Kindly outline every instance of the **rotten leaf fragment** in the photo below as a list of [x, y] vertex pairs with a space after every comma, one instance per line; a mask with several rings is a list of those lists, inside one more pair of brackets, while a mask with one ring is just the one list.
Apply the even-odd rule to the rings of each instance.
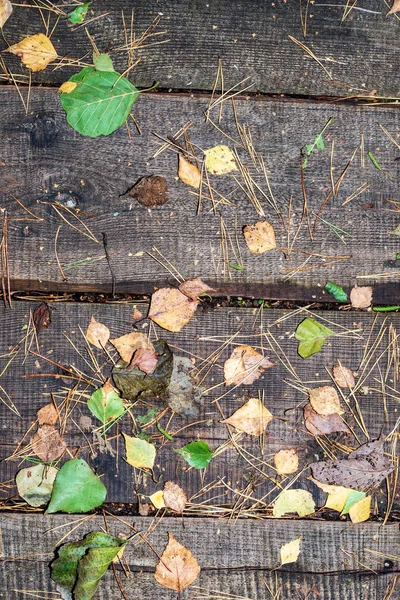
[[173, 355], [173, 369], [165, 400], [166, 404], [176, 413], [185, 418], [196, 418], [199, 414], [202, 390], [197, 384], [194, 378], [193, 373], [194, 368], [193, 364], [189, 358]]
[[298, 471], [299, 463], [299, 458], [297, 452], [293, 447], [288, 449], [283, 449], [277, 452], [274, 456], [274, 462], [278, 475], [284, 475], [294, 473]]
[[215, 291], [214, 289], [210, 287], [206, 284], [198, 277], [193, 279], [184, 281], [179, 286], [179, 291], [188, 297], [193, 300], [198, 300], [200, 296], [204, 294], [208, 294]]
[[51, 310], [52, 310], [46, 302], [41, 302], [35, 309], [33, 313], [33, 320], [37, 335], [43, 329], [48, 327], [51, 322]]
[[392, 6], [390, 10], [387, 14], [388, 15], [400, 12], [400, 0], [393, 0], [393, 2]]
[[333, 386], [322, 386], [320, 387], [309, 390], [309, 397], [310, 403], [314, 411], [316, 411], [319, 415], [328, 416], [334, 414], [343, 414], [343, 413], [337, 391]]
[[208, 172], [215, 175], [223, 175], [238, 170], [233, 152], [227, 145], [219, 145], [204, 151], [205, 157], [205, 166]]
[[103, 425], [106, 425], [113, 421], [124, 414], [123, 400], [112, 385], [109, 379], [107, 379], [103, 386], [99, 388], [92, 394], [87, 403], [89, 409], [95, 417], [101, 421]]
[[126, 459], [127, 463], [136, 468], [143, 469], [153, 469], [156, 454], [156, 450], [154, 445], [144, 440], [137, 437], [131, 437], [123, 433], [125, 441], [126, 455]]
[[199, 190], [201, 183], [201, 174], [197, 166], [189, 162], [184, 156], [180, 154], [179, 156], [178, 171], [178, 176], [181, 181], [186, 184]]
[[355, 381], [353, 373], [349, 368], [345, 367], [340, 364], [333, 366], [333, 374], [334, 380], [337, 385], [342, 388], [347, 388], [352, 389], [355, 385]]
[[165, 205], [168, 199], [168, 188], [166, 179], [164, 177], [151, 175], [147, 177], [143, 177], [132, 187], [127, 192], [131, 197], [135, 198], [138, 202], [144, 206], [153, 208], [153, 207]]
[[299, 341], [298, 350], [298, 354], [303, 358], [307, 358], [320, 351], [328, 336], [334, 335], [333, 331], [311, 318], [307, 317], [298, 326], [295, 332], [295, 338]]
[[350, 293], [350, 301], [353, 308], [362, 309], [369, 308], [372, 302], [372, 295], [373, 291], [371, 286], [355, 286]]
[[4, 25], [10, 16], [11, 16], [13, 9], [12, 5], [10, 0], [0, 0], [0, 29], [2, 29]]
[[55, 426], [44, 424], [43, 426], [39, 427], [37, 431], [30, 440], [31, 450], [44, 462], [51, 462], [61, 457], [64, 453], [66, 449], [66, 445]]
[[228, 418], [221, 421], [222, 422], [233, 426], [237, 429], [250, 435], [257, 436], [261, 435], [265, 430], [268, 424], [273, 418], [273, 416], [270, 412], [258, 398], [250, 398], [243, 406], [238, 409]]
[[341, 417], [336, 413], [326, 416], [318, 414], [312, 407], [309, 402], [303, 409], [305, 424], [308, 431], [315, 436], [326, 435], [336, 432], [349, 432], [349, 429]]
[[175, 451], [182, 456], [189, 465], [195, 468], [200, 469], [206, 468], [213, 457], [213, 453], [206, 442], [198, 440], [187, 444], [182, 448]]
[[283, 545], [280, 549], [280, 566], [291, 563], [296, 562], [299, 556], [300, 552], [300, 547], [302, 536], [289, 542]]
[[190, 551], [178, 542], [171, 533], [168, 533], [169, 538], [168, 543], [156, 567], [155, 576], [156, 581], [161, 585], [169, 589], [179, 592], [191, 585], [196, 579], [200, 572], [200, 567], [197, 561]]
[[127, 363], [131, 361], [134, 353], [141, 348], [153, 348], [153, 346], [148, 338], [144, 333], [140, 332], [132, 332], [118, 338], [110, 339], [110, 343], [114, 346], [120, 355], [121, 359]]
[[50, 39], [42, 33], [39, 33], [25, 38], [20, 42], [10, 47], [5, 51], [10, 52], [19, 57], [24, 65], [29, 69], [34, 72], [40, 71], [46, 68], [51, 62], [57, 58], [57, 53]]
[[91, 320], [85, 334], [87, 341], [99, 349], [104, 349], [108, 342], [110, 337], [110, 331], [108, 327], [101, 323], [96, 320], [92, 314]]
[[31, 467], [20, 470], [16, 476], [16, 482], [18, 493], [30, 506], [35, 507], [45, 506], [49, 501], [51, 497], [54, 481], [57, 475], [58, 469], [43, 464], [39, 464]]
[[172, 332], [179, 332], [190, 320], [196, 311], [199, 302], [192, 300], [177, 289], [173, 288], [162, 288], [152, 294], [150, 307], [148, 317], [161, 327]]
[[186, 505], [187, 501], [187, 497], [185, 493], [181, 487], [175, 483], [171, 481], [167, 481], [164, 486], [163, 495], [163, 499], [166, 507], [178, 513], [182, 513]]
[[282, 491], [275, 502], [273, 508], [273, 516], [279, 518], [285, 514], [296, 513], [301, 517], [302, 517], [315, 513], [315, 504], [311, 493], [302, 489], [288, 489]]
[[225, 361], [224, 370], [225, 386], [242, 384], [249, 385], [255, 382], [264, 371], [275, 365], [266, 357], [265, 357], [253, 348], [247, 345], [241, 345], [234, 348], [230, 358]]
[[36, 414], [39, 426], [45, 425], [50, 425], [54, 426], [57, 422], [58, 418], [58, 412], [53, 404], [49, 403], [41, 408]]
[[266, 221], [255, 222], [255, 225], [246, 225], [243, 229], [243, 233], [247, 247], [253, 254], [261, 254], [276, 248], [275, 232], [271, 224]]

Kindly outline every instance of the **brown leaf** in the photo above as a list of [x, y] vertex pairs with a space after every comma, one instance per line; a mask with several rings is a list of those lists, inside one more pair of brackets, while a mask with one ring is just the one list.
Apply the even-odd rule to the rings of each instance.
[[197, 278], [190, 280], [185, 281], [179, 285], [179, 289], [182, 293], [188, 297], [193, 300], [197, 300], [202, 294], [215, 291], [213, 288], [211, 288], [206, 284], [198, 277]]
[[179, 157], [178, 175], [182, 182], [199, 190], [201, 182], [201, 174], [197, 166], [191, 163], [187, 160], [180, 154]]
[[108, 342], [110, 337], [110, 331], [108, 327], [101, 323], [96, 320], [92, 314], [91, 320], [88, 327], [85, 335], [88, 342], [100, 349], [104, 348]]
[[19, 57], [24, 65], [29, 69], [34, 72], [40, 71], [46, 68], [51, 62], [57, 58], [57, 53], [50, 39], [42, 33], [39, 33], [25, 38], [19, 43], [9, 47], [6, 51], [10, 52]]
[[137, 350], [141, 348], [145, 348], [154, 349], [153, 346], [148, 338], [144, 333], [140, 332], [132, 332], [118, 338], [110, 339], [111, 344], [113, 345], [121, 356], [122, 360], [128, 363], [132, 360], [133, 355]]
[[273, 363], [268, 359], [251, 347], [246, 345], [240, 345], [234, 349], [230, 358], [224, 363], [224, 369], [225, 385], [237, 385], [242, 384], [249, 385], [258, 379], [265, 369], [272, 367]]
[[51, 402], [41, 408], [37, 413], [37, 418], [39, 425], [50, 425], [54, 426], [58, 419], [58, 413], [55, 407]]
[[52, 425], [45, 425], [41, 426], [30, 440], [32, 451], [44, 462], [51, 462], [61, 457], [66, 449], [66, 445], [59, 433]]
[[141, 204], [147, 207], [153, 207], [160, 206], [166, 203], [168, 199], [168, 188], [166, 179], [164, 177], [151, 175], [147, 177], [142, 177], [133, 187], [129, 189], [127, 193], [134, 198]]
[[276, 242], [274, 230], [271, 224], [266, 221], [256, 223], [253, 225], [246, 225], [243, 230], [243, 234], [245, 238], [246, 245], [250, 251], [255, 254], [262, 254], [272, 249], [276, 248]]
[[169, 540], [167, 545], [155, 570], [155, 578], [158, 583], [167, 588], [180, 592], [194, 582], [200, 573], [200, 567], [197, 561], [194, 557], [191, 552], [178, 542], [170, 532], [169, 535]]
[[348, 368], [338, 364], [333, 367], [333, 376], [336, 383], [339, 387], [352, 389], [355, 385], [355, 380], [352, 371]]
[[269, 411], [258, 398], [250, 398], [243, 406], [238, 409], [228, 418], [220, 422], [231, 425], [240, 430], [250, 435], [257, 436], [262, 434], [270, 421], [273, 419], [273, 415]]
[[396, 13], [400, 11], [400, 0], [393, 0], [393, 4], [390, 10], [387, 14], [388, 15]]
[[48, 327], [51, 322], [51, 314], [49, 305], [45, 302], [41, 302], [35, 309], [33, 313], [33, 320], [37, 334], [43, 329]]
[[323, 435], [327, 435], [334, 432], [349, 432], [348, 427], [337, 413], [332, 414], [328, 416], [323, 416], [314, 411], [310, 403], [308, 403], [303, 410], [306, 429], [312, 434], [316, 436]]
[[372, 302], [372, 295], [373, 291], [372, 287], [368, 286], [364, 286], [360, 287], [356, 286], [350, 291], [350, 299], [352, 307], [355, 308], [362, 309], [369, 308]]
[[172, 332], [179, 332], [190, 320], [194, 314], [198, 305], [198, 301], [193, 301], [183, 294], [178, 289], [170, 288], [162, 288], [153, 293], [148, 316], [150, 318], [161, 327]]
[[182, 513], [185, 507], [187, 502], [187, 498], [185, 493], [181, 487], [175, 483], [171, 481], [167, 481], [164, 486], [163, 495], [164, 502], [166, 507], [173, 510], [178, 513]]
[[129, 368], [136, 366], [145, 373], [149, 374], [153, 373], [157, 365], [158, 361], [158, 356], [154, 348], [139, 348], [134, 354], [132, 360], [129, 365]]
[[288, 449], [283, 449], [278, 452], [274, 455], [274, 461], [277, 472], [280, 475], [295, 473], [298, 469], [299, 463], [299, 458], [297, 452], [293, 447]]
[[11, 4], [10, 0], [0, 0], [0, 29], [2, 28], [8, 19], [11, 15], [13, 10], [12, 4]]
[[333, 386], [323, 386], [309, 390], [309, 395], [310, 403], [314, 411], [321, 415], [326, 416], [334, 414], [343, 414], [337, 392]]

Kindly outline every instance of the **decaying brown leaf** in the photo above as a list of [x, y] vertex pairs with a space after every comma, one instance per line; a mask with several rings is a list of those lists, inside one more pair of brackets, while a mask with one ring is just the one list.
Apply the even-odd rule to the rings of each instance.
[[172, 332], [179, 332], [190, 320], [193, 316], [198, 306], [198, 301], [192, 300], [178, 290], [173, 288], [162, 288], [153, 293], [148, 316], [150, 318], [161, 327]]
[[295, 473], [298, 469], [299, 463], [299, 458], [297, 452], [293, 447], [288, 449], [283, 449], [278, 452], [274, 455], [274, 461], [277, 472], [280, 475]]
[[201, 174], [197, 166], [191, 163], [180, 154], [179, 156], [178, 175], [182, 182], [199, 190], [201, 182]]
[[388, 15], [400, 12], [400, 0], [393, 0], [393, 4], [390, 10], [387, 14]]
[[180, 592], [194, 582], [200, 573], [200, 567], [197, 561], [194, 557], [191, 552], [178, 542], [170, 532], [169, 535], [169, 540], [167, 545], [155, 570], [155, 579], [161, 585], [167, 588]]
[[246, 225], [243, 229], [243, 233], [247, 247], [253, 254], [262, 254], [272, 249], [276, 248], [276, 242], [274, 230], [271, 224], [266, 221], [255, 222], [255, 225]]
[[55, 407], [51, 402], [41, 408], [37, 413], [37, 418], [39, 426], [44, 425], [50, 425], [54, 426], [58, 419], [58, 413]]
[[53, 426], [44, 424], [44, 425], [40, 427], [31, 439], [30, 442], [33, 453], [37, 455], [43, 462], [51, 462], [61, 457], [66, 449], [66, 445], [59, 433]]
[[321, 415], [314, 411], [310, 403], [308, 403], [303, 410], [306, 429], [312, 434], [316, 436], [321, 435], [327, 435], [336, 432], [348, 432], [349, 430], [347, 426], [339, 415], [336, 413], [326, 416]]
[[368, 286], [355, 286], [350, 293], [350, 298], [351, 304], [353, 308], [362, 309], [369, 308], [372, 302], [372, 295], [373, 291], [372, 287]]
[[202, 294], [211, 292], [216, 291], [212, 288], [211, 288], [206, 284], [198, 277], [197, 278], [185, 281], [179, 285], [179, 289], [182, 293], [188, 297], [193, 300], [197, 300]]
[[104, 348], [108, 342], [110, 337], [110, 331], [108, 327], [103, 324], [99, 322], [92, 316], [88, 327], [85, 335], [89, 343], [100, 349]]
[[153, 373], [157, 365], [158, 361], [158, 356], [154, 348], [140, 348], [136, 350], [130, 363], [129, 368], [136, 366], [145, 373], [149, 374]]
[[187, 497], [185, 493], [181, 487], [175, 483], [171, 481], [167, 481], [164, 486], [163, 495], [163, 499], [166, 507], [178, 513], [182, 513], [186, 505], [187, 501]]
[[258, 436], [262, 434], [270, 421], [273, 419], [273, 415], [269, 411], [258, 398], [250, 398], [243, 406], [238, 409], [228, 418], [220, 422], [222, 422], [233, 426], [241, 431], [243, 431], [249, 435]]
[[19, 57], [24, 65], [29, 69], [34, 72], [40, 71], [46, 68], [51, 62], [57, 58], [57, 53], [50, 39], [42, 33], [39, 33], [34, 35], [26, 37], [19, 43], [9, 47], [6, 51], [10, 52]]
[[269, 359], [258, 352], [253, 348], [247, 345], [240, 345], [234, 349], [231, 356], [224, 364], [224, 371], [225, 385], [237, 385], [242, 384], [249, 385], [256, 381], [265, 370], [273, 366], [273, 363]]
[[160, 206], [166, 203], [168, 199], [168, 188], [166, 179], [164, 177], [151, 175], [147, 177], [142, 177], [133, 187], [129, 189], [127, 193], [134, 198], [141, 204], [147, 207], [153, 207]]
[[143, 348], [148, 348], [153, 349], [151, 342], [145, 334], [141, 332], [132, 332], [118, 338], [110, 339], [111, 344], [115, 347], [123, 361], [129, 363], [132, 359], [133, 355], [138, 349]]
[[352, 389], [355, 385], [355, 381], [353, 373], [350, 369], [339, 364], [333, 367], [333, 375], [335, 383], [340, 387]]
[[11, 16], [13, 9], [12, 5], [10, 0], [0, 0], [0, 29], [2, 28], [10, 16]]
[[335, 388], [331, 386], [322, 386], [320, 387], [309, 390], [309, 397], [310, 403], [314, 411], [316, 411], [319, 415], [328, 416], [334, 414], [343, 414], [337, 392]]
[[37, 335], [43, 329], [48, 327], [51, 322], [51, 310], [52, 310], [46, 302], [41, 302], [35, 309], [33, 313], [33, 320]]

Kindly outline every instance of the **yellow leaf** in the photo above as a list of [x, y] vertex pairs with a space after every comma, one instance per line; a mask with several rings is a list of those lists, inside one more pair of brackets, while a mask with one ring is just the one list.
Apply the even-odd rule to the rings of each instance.
[[12, 4], [11, 4], [10, 0], [0, 0], [0, 29], [2, 28], [8, 19], [11, 15], [13, 10]]
[[155, 578], [158, 583], [167, 588], [179, 592], [193, 583], [200, 573], [200, 567], [197, 561], [190, 551], [178, 542], [170, 532], [169, 535], [169, 540], [167, 545], [155, 570]]
[[66, 93], [68, 94], [72, 92], [78, 85], [78, 83], [77, 82], [67, 81], [63, 83], [58, 90], [59, 93]]
[[148, 497], [156, 509], [159, 509], [167, 507], [166, 506], [164, 501], [164, 497], [163, 490], [159, 490]]
[[22, 63], [29, 69], [34, 72], [40, 71], [46, 68], [51, 62], [57, 58], [57, 53], [50, 39], [42, 33], [40, 33], [27, 37], [17, 44], [11, 46], [6, 50], [21, 58]]
[[260, 221], [252, 225], [246, 225], [243, 230], [243, 233], [247, 247], [253, 254], [261, 254], [276, 248], [276, 242], [274, 229], [270, 223], [266, 221]]
[[298, 454], [294, 448], [280, 450], [280, 451], [275, 454], [274, 459], [275, 466], [278, 474], [280, 475], [293, 473], [298, 470], [299, 460]]
[[194, 188], [199, 189], [201, 182], [201, 174], [197, 166], [191, 163], [187, 160], [180, 154], [179, 157], [178, 172], [178, 176], [181, 180], [181, 181]]
[[220, 175], [229, 173], [238, 170], [234, 155], [230, 148], [224, 145], [219, 145], [204, 151], [205, 157], [205, 164], [207, 171], [215, 175]]
[[352, 489], [341, 486], [330, 486], [335, 489], [329, 492], [328, 497], [325, 504], [325, 508], [327, 508], [338, 511], [338, 512], [342, 512], [347, 500], [349, 495], [352, 491]]
[[302, 489], [289, 489], [287, 490], [283, 490], [278, 497], [273, 506], [273, 517], [278, 518], [288, 513], [297, 513], [301, 518], [315, 512], [315, 504], [311, 493]]
[[87, 340], [93, 345], [98, 348], [103, 349], [106, 345], [109, 339], [110, 335], [110, 331], [108, 327], [99, 322], [92, 316], [88, 327], [85, 335]]
[[321, 387], [310, 389], [309, 394], [310, 403], [314, 411], [321, 415], [326, 416], [334, 414], [343, 414], [337, 392], [335, 388], [331, 386], [321, 386]]
[[131, 437], [123, 433], [125, 439], [126, 457], [127, 463], [136, 468], [153, 469], [156, 454], [156, 450], [153, 444], [150, 443], [137, 437]]
[[220, 422], [231, 425], [240, 430], [254, 436], [259, 436], [265, 429], [268, 424], [273, 418], [273, 416], [267, 408], [262, 403], [258, 398], [250, 398], [249, 401], [237, 410], [228, 418]]
[[349, 513], [352, 523], [360, 523], [365, 521], [370, 518], [371, 496], [366, 496], [357, 502], [349, 509]]
[[177, 289], [171, 288], [162, 288], [153, 293], [148, 316], [150, 318], [161, 327], [172, 332], [179, 332], [190, 320], [194, 314], [198, 305], [198, 301], [193, 301]]
[[283, 545], [280, 549], [280, 554], [281, 564], [280, 566], [291, 563], [296, 562], [300, 553], [300, 547], [302, 536], [289, 542]]

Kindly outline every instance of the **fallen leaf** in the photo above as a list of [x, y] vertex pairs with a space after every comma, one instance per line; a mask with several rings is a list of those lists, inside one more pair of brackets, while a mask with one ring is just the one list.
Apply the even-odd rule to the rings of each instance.
[[281, 560], [280, 566], [291, 563], [296, 562], [299, 556], [300, 552], [300, 547], [302, 536], [289, 542], [283, 545], [280, 549], [280, 562]]
[[50, 39], [42, 33], [39, 33], [25, 38], [19, 43], [9, 47], [6, 51], [10, 52], [19, 57], [24, 65], [29, 69], [34, 72], [40, 71], [46, 68], [51, 62], [57, 58], [57, 53]]
[[396, 13], [400, 11], [400, 0], [393, 0], [393, 4], [390, 10], [387, 14], [388, 15]]
[[273, 415], [269, 411], [258, 398], [250, 398], [243, 406], [238, 409], [228, 418], [220, 422], [231, 425], [240, 430], [250, 435], [257, 436], [261, 435], [266, 428], [269, 422], [273, 419]]
[[93, 392], [87, 403], [89, 409], [95, 417], [101, 421], [103, 425], [107, 425], [124, 414], [123, 400], [107, 378], [103, 386]]
[[68, 21], [73, 24], [78, 24], [83, 22], [89, 8], [92, 3], [93, 2], [89, 1], [77, 6], [68, 16]]
[[157, 367], [158, 359], [157, 353], [154, 348], [140, 348], [136, 350], [130, 363], [128, 369], [131, 369], [136, 366], [143, 372], [147, 374], [152, 374]]
[[349, 368], [345, 367], [340, 364], [333, 366], [333, 375], [335, 383], [340, 387], [352, 389], [355, 385], [355, 381], [354, 376], [352, 372]]
[[307, 317], [298, 326], [295, 332], [295, 338], [300, 342], [298, 346], [298, 354], [303, 358], [307, 358], [320, 351], [328, 336], [334, 335], [333, 331], [311, 318]]
[[264, 371], [275, 364], [251, 347], [246, 345], [241, 345], [234, 348], [230, 358], [225, 361], [224, 368], [225, 386], [242, 384], [249, 385], [255, 382]]
[[315, 504], [311, 493], [302, 489], [288, 489], [281, 492], [274, 504], [273, 509], [273, 516], [277, 518], [289, 513], [297, 513], [299, 517], [303, 517], [315, 513]]
[[64, 93], [68, 94], [72, 92], [77, 86], [78, 84], [77, 82], [67, 81], [66, 80], [58, 89], [58, 93]]
[[322, 386], [320, 387], [309, 390], [309, 397], [310, 403], [314, 411], [316, 411], [319, 415], [328, 416], [334, 414], [343, 414], [344, 411], [342, 410], [337, 392], [335, 388], [331, 386]]
[[30, 506], [36, 507], [45, 506], [49, 501], [51, 497], [54, 481], [57, 475], [58, 469], [43, 464], [39, 464], [31, 467], [20, 470], [16, 476], [16, 482], [18, 493]]
[[372, 295], [373, 291], [371, 286], [364, 286], [360, 287], [356, 286], [350, 291], [350, 301], [353, 308], [362, 309], [369, 308], [372, 302]]
[[246, 225], [243, 229], [243, 233], [247, 247], [253, 254], [261, 254], [276, 248], [275, 232], [271, 224], [266, 221], [260, 221], [252, 225]]
[[108, 342], [110, 337], [110, 331], [108, 327], [103, 324], [99, 322], [92, 316], [88, 327], [85, 336], [89, 343], [100, 349], [104, 349]]
[[277, 452], [274, 456], [274, 461], [277, 472], [280, 475], [295, 473], [298, 469], [299, 465], [299, 458], [297, 452], [293, 447], [288, 449], [283, 449]]
[[332, 485], [322, 483], [310, 476], [309, 479], [316, 485], [321, 489], [328, 494], [324, 507], [330, 509], [335, 510], [341, 513], [344, 508], [349, 495], [353, 490], [350, 488], [342, 486]]
[[219, 145], [204, 151], [205, 157], [205, 166], [208, 172], [215, 175], [223, 175], [238, 170], [233, 152], [227, 145]]
[[200, 567], [197, 561], [194, 557], [191, 552], [178, 542], [171, 533], [168, 533], [169, 538], [168, 543], [156, 567], [155, 574], [156, 581], [161, 585], [167, 588], [180, 592], [184, 589], [192, 584], [197, 578], [200, 572]]
[[145, 334], [141, 332], [132, 332], [118, 338], [110, 339], [110, 343], [115, 347], [119, 354], [122, 360], [129, 364], [132, 359], [133, 355], [139, 348], [153, 348], [153, 345]]
[[168, 201], [168, 188], [166, 179], [164, 177], [151, 175], [147, 177], [142, 177], [134, 186], [129, 189], [127, 193], [138, 201], [142, 206], [151, 207], [162, 206]]
[[48, 327], [51, 322], [51, 314], [49, 305], [45, 302], [41, 302], [35, 309], [33, 313], [33, 320], [37, 335], [43, 329]]
[[187, 498], [185, 493], [181, 487], [175, 483], [171, 481], [167, 481], [164, 486], [163, 494], [166, 507], [173, 510], [178, 513], [182, 513], [185, 507], [187, 502]]
[[343, 515], [349, 514], [350, 510], [351, 510], [352, 506], [361, 500], [366, 496], [365, 492], [360, 491], [351, 489], [346, 499], [346, 501], [341, 513]]
[[8, 19], [11, 15], [13, 10], [12, 4], [11, 4], [10, 0], [0, 0], [0, 30], [4, 25]]
[[166, 404], [176, 413], [185, 418], [196, 418], [199, 414], [203, 389], [197, 385], [193, 375], [194, 368], [193, 364], [189, 358], [173, 355], [173, 368], [170, 382], [167, 391], [167, 395], [165, 399]]
[[123, 433], [125, 441], [126, 457], [126, 462], [135, 468], [146, 469], [153, 469], [156, 453], [154, 445], [144, 440], [137, 437], [131, 437]]
[[195, 468], [199, 469], [206, 468], [213, 457], [213, 453], [206, 442], [202, 441], [195, 441], [187, 444], [182, 448], [175, 451], [179, 454], [184, 458], [189, 465]]
[[327, 281], [327, 282], [324, 289], [328, 293], [334, 296], [335, 299], [339, 302], [346, 302], [348, 299], [347, 293], [344, 291], [342, 287], [335, 283], [330, 281]]
[[164, 501], [164, 495], [163, 490], [158, 490], [160, 491], [157, 491], [148, 497], [156, 509], [159, 509], [166, 508], [166, 505]]
[[214, 292], [215, 290], [206, 284], [198, 277], [197, 278], [185, 281], [180, 284], [178, 290], [188, 297], [193, 300], [198, 300], [199, 297], [204, 294], [208, 294], [210, 292]]
[[36, 414], [39, 426], [44, 425], [50, 425], [54, 426], [58, 419], [58, 413], [55, 407], [51, 402], [41, 408]]
[[348, 432], [349, 430], [343, 420], [337, 413], [327, 416], [319, 415], [312, 407], [310, 403], [308, 403], [303, 410], [305, 421], [305, 426], [310, 433], [316, 436], [323, 435], [327, 435], [334, 432]]
[[198, 305], [198, 301], [193, 301], [177, 289], [173, 288], [161, 288], [152, 294], [150, 307], [148, 317], [150, 318], [161, 327], [172, 332], [179, 332], [190, 320], [196, 311]]
[[201, 174], [197, 166], [191, 163], [180, 154], [179, 156], [178, 169], [178, 176], [181, 181], [186, 184], [199, 190], [201, 183]]
[[351, 520], [353, 524], [364, 522], [370, 518], [371, 506], [371, 496], [366, 496], [354, 504], [349, 510], [349, 515]]
[[64, 441], [57, 430], [51, 425], [44, 424], [43, 426], [39, 427], [37, 431], [30, 440], [32, 452], [38, 456], [43, 462], [51, 462], [61, 457], [64, 453], [66, 449], [66, 445]]

